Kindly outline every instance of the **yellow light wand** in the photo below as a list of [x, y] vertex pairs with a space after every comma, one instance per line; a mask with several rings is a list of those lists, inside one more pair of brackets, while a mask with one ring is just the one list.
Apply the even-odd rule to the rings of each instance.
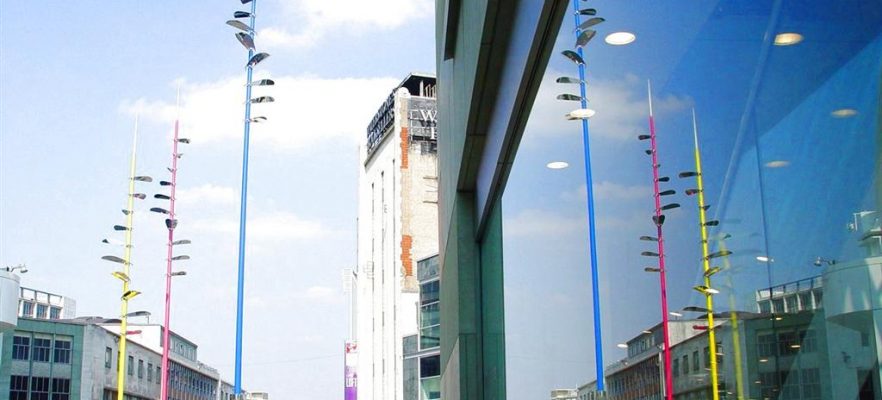
[[711, 268], [710, 262], [711, 258], [724, 257], [731, 253], [727, 251], [720, 251], [710, 254], [709, 249], [707, 226], [718, 226], [720, 221], [707, 221], [706, 210], [710, 207], [705, 204], [703, 184], [697, 125], [694, 108], [692, 112], [694, 142], [695, 172], [685, 172], [680, 174], [681, 179], [695, 175], [697, 183], [697, 189], [687, 189], [686, 194], [690, 195], [697, 194], [701, 237], [703, 285], [693, 288], [705, 296], [708, 327], [710, 368], [713, 400], [719, 400], [719, 391], [717, 357], [713, 310], [713, 295], [719, 292], [711, 284], [711, 276], [721, 269], [717, 267]]

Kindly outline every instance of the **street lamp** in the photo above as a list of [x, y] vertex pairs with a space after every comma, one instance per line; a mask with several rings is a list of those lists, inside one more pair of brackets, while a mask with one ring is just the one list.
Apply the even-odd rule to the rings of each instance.
[[25, 264], [21, 264], [14, 266], [10, 267], [10, 266], [5, 267], [6, 272], [13, 272], [17, 270], [19, 270], [19, 272], [23, 274], [28, 272], [28, 270]]
[[160, 400], [168, 400], [168, 376], [170, 340], [169, 336], [170, 326], [171, 278], [176, 275], [172, 272], [172, 262], [180, 260], [190, 260], [188, 255], [173, 256], [174, 246], [180, 244], [189, 244], [191, 240], [183, 239], [175, 242], [174, 233], [178, 223], [175, 212], [176, 191], [177, 183], [178, 161], [182, 155], [178, 148], [178, 144], [190, 144], [190, 139], [179, 137], [180, 117], [180, 88], [175, 99], [177, 114], [174, 124], [174, 129], [172, 145], [172, 157], [171, 165], [168, 169], [171, 175], [170, 181], [160, 181], [160, 187], [168, 186], [170, 190], [169, 195], [155, 193], [154, 198], [169, 200], [169, 210], [157, 207], [151, 208], [151, 211], [168, 216], [165, 220], [167, 231], [167, 259], [166, 286], [164, 306], [164, 317], [162, 334], [163, 338], [160, 381], [161, 385]]
[[[135, 192], [135, 182], [152, 182], [152, 178], [145, 176], [136, 176], [136, 155], [138, 131], [138, 118], [136, 117], [135, 122], [130, 166], [129, 185], [126, 208], [122, 210], [127, 219], [125, 225], [114, 225], [113, 230], [125, 232], [124, 254], [122, 258], [111, 255], [100, 257], [104, 260], [124, 265], [122, 271], [115, 271], [111, 274], [122, 282], [120, 339], [118, 357], [117, 400], [124, 400], [125, 394], [127, 325], [128, 311], [128, 302], [141, 293], [130, 289], [130, 274], [132, 246], [132, 240], [134, 205], [134, 199], [146, 199], [146, 194]], [[115, 243], [105, 238], [102, 242], [109, 244]]]
[[[251, 105], [270, 103], [276, 100], [270, 96], [260, 96], [252, 99], [252, 88], [256, 86], [261, 87], [274, 85], [274, 81], [267, 79], [253, 81], [253, 68], [268, 57], [269, 53], [257, 52], [254, 41], [256, 6], [257, 0], [241, 0], [242, 4], [252, 3], [250, 12], [242, 11], [234, 11], [234, 19], [227, 21], [227, 24], [242, 31], [235, 34], [236, 38], [248, 51], [247, 71], [245, 101], [244, 134], [240, 210], [240, 216], [238, 260], [237, 300], [234, 395], [238, 398], [242, 397], [242, 350], [244, 291], [244, 268], [246, 225], [248, 164], [250, 135], [250, 124], [266, 121], [266, 117], [260, 116], [251, 118]], [[248, 18], [250, 23], [246, 24], [237, 20], [239, 18]]]
[[584, 53], [583, 49], [595, 35], [596, 31], [588, 28], [603, 22], [603, 18], [591, 18], [583, 23], [580, 19], [582, 15], [596, 16], [596, 9], [579, 9], [579, 0], [572, 0], [575, 28], [575, 50], [563, 50], [562, 55], [578, 66], [579, 77], [562, 77], [557, 79], [558, 83], [566, 84], [579, 83], [580, 95], [568, 94], [561, 94], [556, 98], [566, 101], [578, 101], [581, 107], [565, 115], [568, 120], [576, 120], [581, 121], [587, 194], [587, 211], [589, 234], [589, 247], [592, 293], [595, 356], [595, 368], [597, 376], [597, 391], [604, 392], [604, 370], [598, 269], [596, 245], [593, 186], [590, 158], [589, 129], [588, 120], [595, 115], [595, 111], [587, 108]]
[[651, 257], [656, 257], [658, 261], [658, 267], [651, 269], [647, 268], [643, 270], [659, 273], [661, 313], [662, 317], [664, 378], [665, 378], [665, 395], [668, 400], [673, 400], [673, 381], [672, 376], [669, 325], [666, 286], [665, 249], [664, 245], [663, 226], [666, 216], [661, 212], [681, 207], [678, 203], [662, 204], [662, 197], [676, 194], [674, 190], [660, 190], [660, 183], [669, 182], [670, 178], [659, 174], [660, 164], [658, 158], [658, 153], [652, 103], [651, 83], [647, 82], [649, 113], [648, 119], [649, 125], [649, 135], [642, 134], [637, 137], [639, 141], [649, 140], [650, 148], [644, 152], [651, 157], [651, 163], [653, 182], [654, 213], [651, 218], [656, 228], [656, 236], [641, 236], [640, 240], [656, 243], [657, 252], [645, 251], [640, 255]]

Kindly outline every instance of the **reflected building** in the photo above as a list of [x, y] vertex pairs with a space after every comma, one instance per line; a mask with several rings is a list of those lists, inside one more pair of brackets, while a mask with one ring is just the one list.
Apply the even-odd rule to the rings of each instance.
[[[423, 357], [422, 350], [437, 347], [438, 334], [437, 295], [420, 291], [425, 286], [433, 286], [437, 291], [437, 259], [432, 257], [438, 254], [437, 182], [437, 142], [436, 131], [435, 78], [429, 75], [413, 73], [392, 90], [368, 125], [365, 141], [360, 146], [357, 256], [358, 264], [352, 275], [354, 302], [353, 322], [354, 334], [350, 346], [358, 351], [357, 365], [348, 367], [347, 385], [357, 382], [357, 396], [359, 400], [405, 400], [405, 386], [409, 384], [408, 393], [420, 392], [420, 380], [413, 381], [413, 363], [417, 362], [420, 375], [438, 375], [437, 358]], [[437, 390], [429, 390], [423, 398], [435, 398]], [[436, 310], [431, 316], [424, 313], [428, 310]], [[432, 384], [430, 379], [425, 385], [428, 390]]]
[[418, 334], [405, 337], [403, 342], [404, 362], [404, 400], [433, 400], [441, 398], [440, 377], [440, 284], [438, 270], [438, 255], [417, 262], [417, 271], [420, 287]]

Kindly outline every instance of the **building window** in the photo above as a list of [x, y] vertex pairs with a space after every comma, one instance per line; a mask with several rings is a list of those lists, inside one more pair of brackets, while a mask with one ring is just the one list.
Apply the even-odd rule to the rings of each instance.
[[153, 365], [152, 363], [148, 363], [147, 366], [147, 378], [148, 382], [152, 382], [153, 378]]
[[30, 338], [22, 336], [14, 336], [13, 341], [13, 351], [12, 358], [16, 360], [28, 360], [29, 358]]
[[711, 364], [710, 359], [710, 354], [709, 347], [704, 347], [703, 352], [703, 361], [705, 368], [709, 368]]
[[420, 348], [423, 349], [435, 348], [440, 346], [440, 281], [437, 280], [420, 284]]
[[49, 400], [50, 378], [46, 377], [31, 377], [31, 393], [30, 400]]
[[49, 318], [48, 317], [48, 306], [44, 304], [37, 304], [37, 308], [36, 309], [37, 311], [36, 318], [45, 319]]
[[799, 351], [799, 347], [798, 340], [796, 332], [782, 332], [778, 334], [778, 351], [780, 355], [790, 355], [795, 354]]
[[70, 396], [70, 379], [58, 378], [52, 378], [52, 400], [69, 400]]
[[799, 296], [800, 306], [802, 310], [810, 310], [814, 309], [814, 307], [812, 301], [812, 297], [810, 292], [803, 292], [805, 293], [801, 293], [797, 296]]
[[682, 371], [684, 375], [688, 375], [689, 371], [689, 364], [688, 355], [684, 355], [682, 358]]
[[54, 362], [56, 363], [69, 364], [71, 355], [71, 341], [67, 340], [62, 340], [56, 339], [54, 345]]
[[33, 349], [33, 353], [32, 360], [35, 362], [50, 362], [50, 357], [51, 339], [45, 338], [34, 338]]
[[22, 304], [22, 316], [25, 317], [33, 317], [34, 307], [34, 302], [24, 301]]
[[138, 362], [138, 377], [139, 379], [143, 379], [144, 375], [144, 361], [141, 359], [139, 359]]
[[775, 338], [774, 334], [762, 334], [757, 336], [757, 352], [760, 357], [770, 357], [775, 355]]
[[799, 332], [800, 340], [799, 351], [806, 353], [812, 353], [817, 351], [817, 339], [815, 330], [810, 329]]
[[132, 356], [128, 356], [127, 369], [127, 373], [130, 377], [134, 375], [134, 357]]
[[802, 378], [801, 382], [802, 390], [802, 399], [821, 399], [821, 393], [820, 374], [818, 368], [808, 368], [801, 371]]
[[112, 365], [112, 356], [113, 352], [111, 347], [106, 347], [105, 352], [105, 368], [109, 369]]
[[28, 376], [12, 375], [10, 378], [10, 400], [27, 400], [28, 394], [29, 384], [28, 386], [29, 381]]
[[55, 320], [60, 319], [61, 317], [61, 308], [57, 307], [50, 307], [50, 313], [49, 318]]
[[424, 357], [420, 359], [420, 400], [433, 400], [441, 398], [440, 391], [440, 356], [436, 355], [434, 356]]
[[699, 351], [695, 350], [697, 351], [693, 351], [692, 356], [692, 368], [693, 372], [697, 372], [699, 370], [700, 366]]
[[161, 366], [157, 365], [156, 368], [157, 383], [161, 383], [162, 378], [161, 371]]
[[679, 377], [679, 359], [675, 359], [677, 358], [673, 359], [672, 368], [673, 372], [673, 376], [677, 377], [678, 375]]

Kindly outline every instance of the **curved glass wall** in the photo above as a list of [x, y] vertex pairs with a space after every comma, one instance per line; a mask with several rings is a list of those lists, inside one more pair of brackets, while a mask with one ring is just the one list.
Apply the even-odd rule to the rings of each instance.
[[[649, 132], [648, 84], [651, 80], [659, 174], [671, 178], [660, 182], [662, 204], [680, 204], [663, 212], [671, 377], [674, 399], [711, 399], [714, 388], [711, 362], [715, 360], [719, 399], [881, 399], [882, 322], [882, 114], [879, 107], [882, 94], [882, 1], [784, 1], [580, 2], [604, 19], [585, 51], [588, 107], [597, 112], [589, 121], [606, 399], [663, 399], [665, 363], [658, 256], [658, 243], [640, 236], [656, 237], [654, 181], [649, 140], [637, 140]], [[559, 54], [575, 44], [573, 13], [568, 12], [538, 95], [503, 199], [506, 314], [506, 371], [509, 399], [548, 398], [554, 389], [574, 389], [578, 399], [597, 398], [582, 126], [563, 117], [580, 106], [577, 101], [557, 100], [558, 94], [579, 94], [579, 85], [555, 83], [559, 76], [578, 77], [576, 65]], [[708, 250], [703, 254], [696, 176], [680, 172], [695, 171], [695, 131], [700, 148]], [[627, 45], [613, 45], [615, 31], [633, 33], [637, 39]], [[712, 301], [714, 327], [708, 327], [708, 296]]]

